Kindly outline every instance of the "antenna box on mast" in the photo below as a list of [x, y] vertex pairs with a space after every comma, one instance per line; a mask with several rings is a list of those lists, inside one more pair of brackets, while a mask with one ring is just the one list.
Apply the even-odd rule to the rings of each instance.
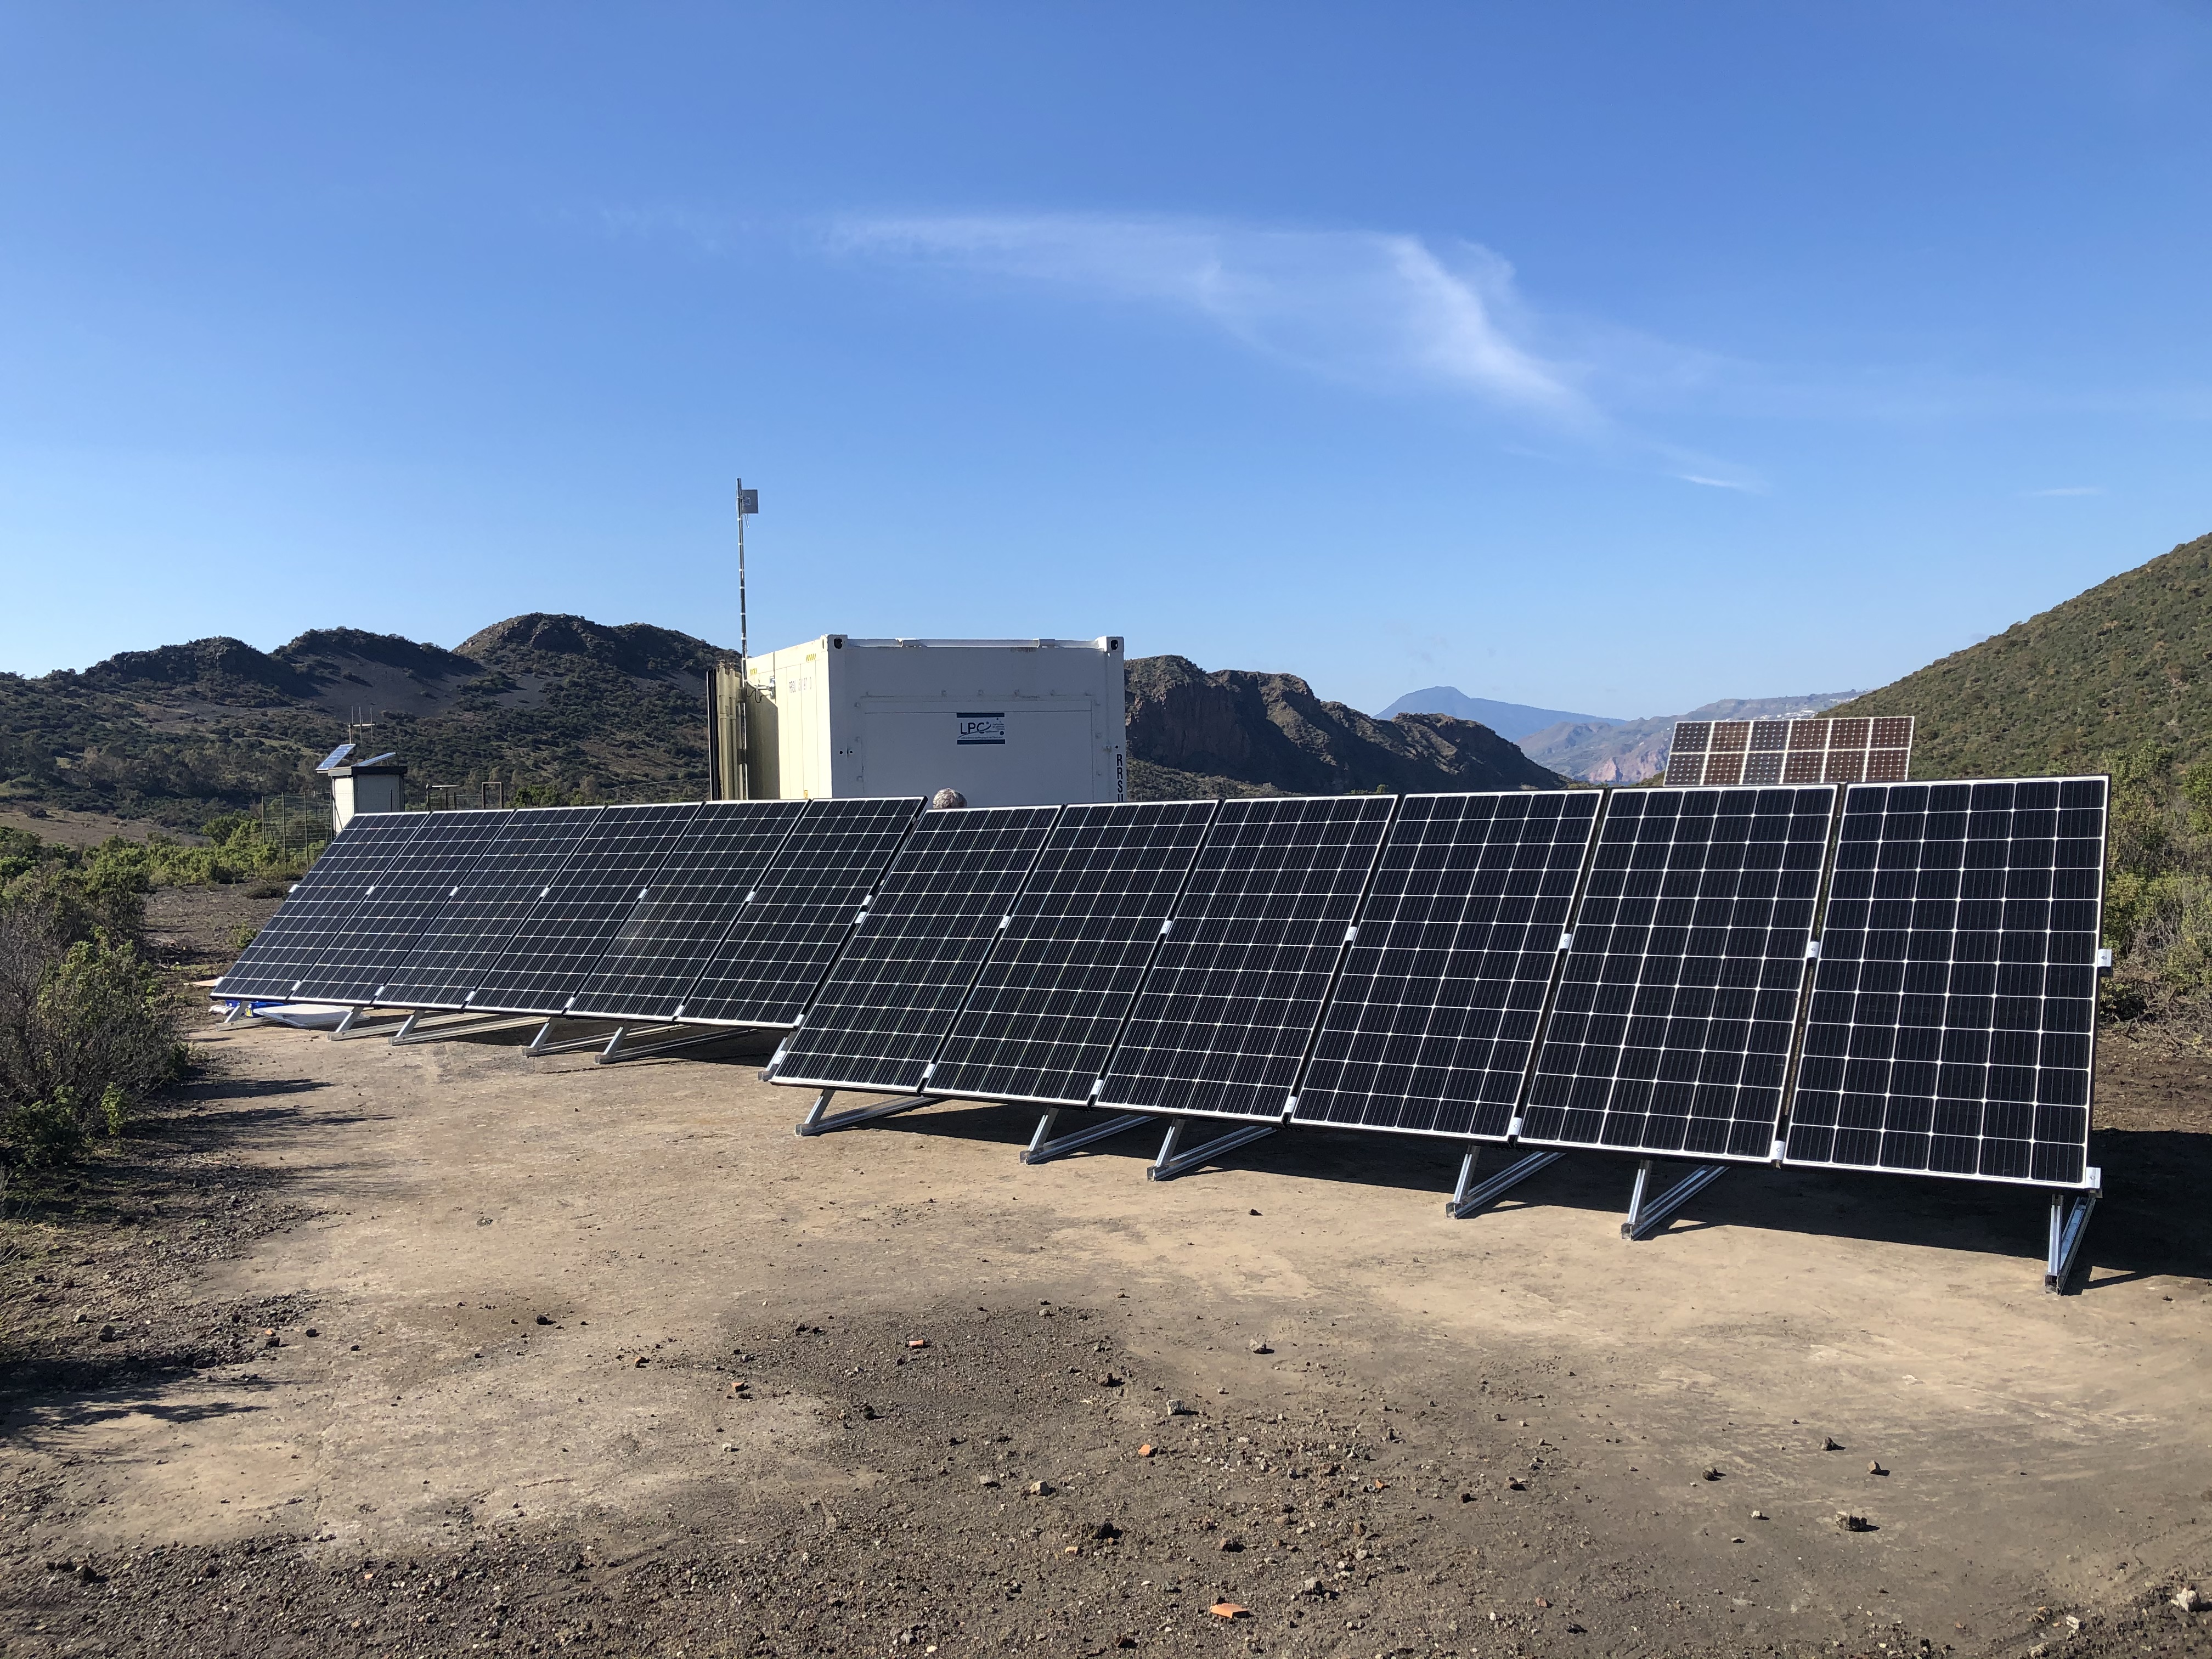
[[749, 789], [757, 797], [809, 798], [931, 794], [951, 787], [975, 806], [1114, 801], [1127, 798], [1122, 641], [1119, 635], [1083, 640], [877, 639], [833, 634], [754, 658], [746, 665]]

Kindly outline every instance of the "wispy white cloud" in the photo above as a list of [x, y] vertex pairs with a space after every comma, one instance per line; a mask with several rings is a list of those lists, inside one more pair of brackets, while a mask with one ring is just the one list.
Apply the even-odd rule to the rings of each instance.
[[2031, 490], [2023, 493], [2029, 498], [2075, 497], [2098, 495], [2106, 493], [2102, 486], [2071, 486]]
[[1720, 477], [1692, 473], [1675, 473], [1675, 477], [1686, 483], [1704, 487], [1759, 493], [1757, 484], [1746, 480]]
[[1423, 385], [1472, 394], [1492, 404], [1566, 428], [1595, 433], [1607, 422], [1573, 366], [1548, 358], [1531, 343], [1528, 312], [1515, 291], [1510, 265], [1486, 248], [1462, 242], [1440, 253], [1417, 237], [1382, 233], [1275, 230], [1182, 221], [1065, 216], [849, 217], [830, 227], [830, 244], [846, 253], [933, 264], [1055, 284], [1121, 300], [1160, 304], [1201, 316], [1249, 348], [1332, 379], [1389, 390]]

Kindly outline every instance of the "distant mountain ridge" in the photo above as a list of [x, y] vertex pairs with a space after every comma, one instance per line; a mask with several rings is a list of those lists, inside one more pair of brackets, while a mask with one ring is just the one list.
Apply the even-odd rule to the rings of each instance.
[[[115, 655], [81, 672], [0, 676], [0, 804], [43, 805], [106, 812], [185, 828], [274, 794], [322, 794], [327, 787], [311, 770], [357, 717], [375, 722], [374, 744], [399, 751], [414, 784], [473, 782], [491, 775], [567, 798], [696, 799], [706, 788], [704, 672], [732, 653], [690, 635], [640, 623], [611, 627], [580, 617], [529, 612], [477, 631], [453, 648], [348, 628], [313, 629], [269, 652], [222, 636]], [[1318, 697], [1296, 676], [1226, 670], [1208, 674], [1182, 658], [1136, 658], [1127, 664], [1132, 792], [1140, 797], [1553, 787], [1557, 778], [1483, 726], [1434, 714], [1382, 721]]]
[[2195, 538], [2005, 630], [1846, 704], [1835, 712], [1856, 715], [1911, 714], [1917, 717], [1913, 777], [2002, 776], [2100, 770], [2107, 756], [2148, 742], [2168, 748], [2185, 766], [2212, 757], [2212, 533]]
[[1206, 672], [1183, 657], [1167, 655], [1130, 659], [1127, 665], [1128, 751], [1139, 769], [1133, 793], [1157, 799], [1214, 793], [1223, 781], [1272, 793], [1326, 794], [1378, 789], [1396, 793], [1557, 787], [1560, 780], [1485, 725], [1437, 714], [1401, 714], [1385, 722], [1339, 702], [1322, 701], [1298, 676], [1235, 670]]
[[1485, 725], [1507, 740], [1514, 742], [1551, 726], [1565, 723], [1605, 726], [1620, 724], [1619, 718], [1579, 714], [1469, 696], [1451, 686], [1434, 686], [1407, 694], [1382, 711], [1376, 718], [1388, 721], [1401, 714], [1439, 714]]

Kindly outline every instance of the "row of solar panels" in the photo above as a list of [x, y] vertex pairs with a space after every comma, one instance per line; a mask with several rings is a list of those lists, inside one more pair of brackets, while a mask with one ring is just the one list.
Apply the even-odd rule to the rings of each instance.
[[1258, 799], [920, 811], [918, 800], [764, 802], [362, 817], [337, 840], [215, 994], [792, 1029], [769, 1071], [781, 1083], [1273, 1122], [1305, 1121], [1465, 1139], [1899, 1170], [2069, 1187], [2085, 1183], [2106, 792], [2101, 777], [1850, 787], [1837, 825], [1838, 787]]

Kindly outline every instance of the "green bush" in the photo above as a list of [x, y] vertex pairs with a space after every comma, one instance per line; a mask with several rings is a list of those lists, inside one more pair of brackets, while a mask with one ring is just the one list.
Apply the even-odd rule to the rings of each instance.
[[44, 866], [20, 875], [0, 891], [0, 1174], [49, 1166], [76, 1155], [94, 1133], [118, 1133], [143, 1101], [182, 1076], [188, 1054], [180, 1041], [183, 1011], [173, 990], [131, 940], [143, 910], [143, 890], [125, 872]]
[[2121, 1024], [2157, 1027], [2170, 1035], [2197, 1041], [2212, 1031], [2212, 764], [2178, 769], [2172, 750], [2144, 744], [2107, 759], [2112, 779], [2106, 906], [2106, 940], [2114, 951], [2115, 969], [2102, 994], [2106, 1016]]

